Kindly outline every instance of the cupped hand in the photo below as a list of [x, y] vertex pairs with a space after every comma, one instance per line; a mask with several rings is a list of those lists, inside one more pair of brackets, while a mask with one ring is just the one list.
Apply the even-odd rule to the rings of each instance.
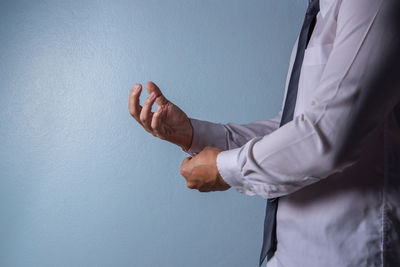
[[[193, 132], [192, 126], [188, 117], [180, 108], [168, 100], [162, 93], [158, 86], [152, 82], [147, 82], [146, 89], [149, 94], [142, 107], [140, 104], [140, 96], [142, 89], [142, 84], [136, 84], [131, 91], [129, 97], [129, 111], [132, 116], [146, 131], [159, 138], [175, 144], [186, 150], [190, 148], [192, 140]], [[154, 102], [156, 102], [158, 106], [155, 112], [151, 112]]]

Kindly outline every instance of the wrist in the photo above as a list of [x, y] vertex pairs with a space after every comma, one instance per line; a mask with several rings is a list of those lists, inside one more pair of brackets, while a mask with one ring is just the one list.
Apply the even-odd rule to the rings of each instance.
[[188, 126], [185, 128], [187, 129], [183, 135], [183, 144], [180, 145], [182, 149], [186, 151], [190, 149], [192, 144], [193, 138], [193, 127], [191, 123], [189, 118], [187, 118], [188, 120]]

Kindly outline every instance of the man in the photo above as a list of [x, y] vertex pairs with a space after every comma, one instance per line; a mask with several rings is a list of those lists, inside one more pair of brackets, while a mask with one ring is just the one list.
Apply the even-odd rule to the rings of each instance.
[[[392, 38], [393, 28], [388, 27], [388, 0], [311, 0], [304, 21], [303, 27], [292, 53], [285, 91], [285, 99], [278, 116], [270, 120], [258, 121], [244, 125], [229, 123], [225, 125], [188, 118], [184, 112], [164, 97], [159, 88], [152, 82], [147, 83], [146, 88], [150, 95], [141, 108], [139, 98], [142, 88], [140, 84], [135, 85], [130, 95], [129, 106], [130, 113], [147, 131], [155, 136], [178, 145], [191, 156], [184, 160], [181, 167], [181, 173], [187, 181], [187, 187], [204, 192], [226, 190], [231, 187], [247, 195], [257, 195], [268, 199], [263, 247], [260, 262], [268, 255], [268, 266], [400, 266], [400, 93], [396, 70], [399, 60], [393, 60], [395, 54], [387, 55], [397, 38]], [[155, 101], [159, 106], [153, 114], [150, 109]]]

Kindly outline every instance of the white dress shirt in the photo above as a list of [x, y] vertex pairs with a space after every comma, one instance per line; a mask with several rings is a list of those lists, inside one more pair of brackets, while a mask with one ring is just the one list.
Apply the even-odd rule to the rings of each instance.
[[[280, 197], [277, 214], [277, 249], [275, 255], [268, 262], [268, 267], [285, 266], [291, 267], [364, 266], [400, 266], [400, 125], [399, 112], [395, 113], [395, 107], [400, 101], [400, 90], [394, 86], [382, 88], [381, 97], [370, 97], [371, 83], [370, 79], [385, 51], [386, 29], [384, 25], [386, 0], [320, 0], [320, 12], [305, 55], [301, 71], [294, 120], [279, 128], [281, 113], [273, 119], [241, 125], [233, 123], [221, 124], [191, 118], [194, 134], [191, 149], [184, 151], [194, 156], [206, 146], [214, 146], [225, 150], [217, 156], [217, 166], [223, 179], [236, 190], [249, 196], [258, 195], [264, 198]], [[292, 52], [286, 84], [287, 88], [297, 47], [297, 42]]]

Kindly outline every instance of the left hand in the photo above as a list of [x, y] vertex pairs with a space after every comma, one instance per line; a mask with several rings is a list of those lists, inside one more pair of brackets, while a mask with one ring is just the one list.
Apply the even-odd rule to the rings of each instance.
[[229, 189], [230, 187], [222, 178], [217, 168], [216, 164], [216, 160], [217, 156], [222, 150], [218, 148], [214, 147], [206, 147], [199, 153], [193, 157], [188, 157], [183, 160], [180, 171], [185, 178], [187, 182], [187, 187], [191, 189], [196, 189], [201, 192], [220, 191], [224, 191]]

